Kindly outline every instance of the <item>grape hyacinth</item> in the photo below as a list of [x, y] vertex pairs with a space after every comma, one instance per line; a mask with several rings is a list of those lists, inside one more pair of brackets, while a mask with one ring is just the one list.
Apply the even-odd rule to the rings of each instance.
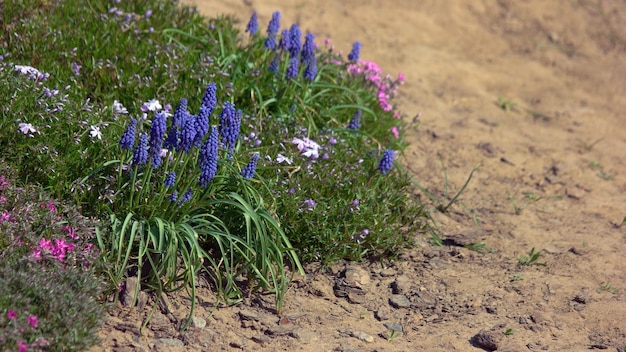
[[279, 57], [280, 56], [276, 55], [270, 64], [268, 68], [268, 71], [275, 73], [275, 74], [278, 73], [280, 64]]
[[387, 174], [389, 172], [393, 165], [393, 159], [395, 152], [394, 150], [386, 149], [382, 157], [379, 164], [378, 169], [383, 175]]
[[267, 30], [267, 38], [264, 44], [265, 49], [276, 50], [276, 36], [280, 27], [280, 12], [277, 11], [272, 14], [272, 18], [269, 23]]
[[307, 79], [310, 81], [314, 81], [317, 73], [317, 66], [315, 57], [313, 57], [311, 61], [308, 63], [306, 67], [303, 75], [305, 79]]
[[235, 106], [229, 102], [225, 102], [223, 108], [222, 112], [219, 117], [220, 121], [219, 132], [221, 136], [221, 141], [224, 145], [224, 147], [230, 151], [234, 150], [236, 145], [239, 133], [241, 121], [242, 114], [241, 110], [235, 111]]
[[289, 50], [290, 58], [297, 58], [300, 53], [301, 47], [301, 31], [297, 24], [293, 24], [290, 29], [290, 45]]
[[181, 129], [185, 121], [187, 113], [187, 99], [183, 98], [182, 97], [173, 115], [172, 123], [168, 132], [167, 137], [164, 143], [164, 147], [168, 149], [173, 149], [178, 148], [181, 135]]
[[213, 82], [212, 82], [207, 85], [204, 96], [203, 97], [201, 105], [206, 106], [209, 110], [208, 116], [209, 115], [210, 116], [213, 112], [217, 103], [217, 88], [215, 83]]
[[301, 62], [304, 63], [308, 63], [312, 62], [315, 58], [314, 53], [315, 55], [315, 49], [314, 42], [315, 36], [311, 33], [307, 33], [305, 36], [305, 42], [304, 42], [301, 54]]
[[176, 172], [172, 171], [167, 174], [165, 180], [164, 179], [164, 184], [166, 188], [172, 187], [175, 183], [176, 179]]
[[361, 45], [361, 43], [357, 41], [355, 42], [354, 43], [351, 51], [348, 55], [348, 60], [352, 62], [356, 62], [359, 60]]
[[169, 198], [170, 202], [174, 203], [175, 202], [177, 201], [178, 197], [178, 191], [175, 190], [170, 196]]
[[135, 147], [133, 155], [133, 159], [132, 164], [135, 165], [142, 165], [146, 163], [148, 158], [148, 137], [145, 133], [140, 136], [139, 144]]
[[184, 152], [189, 152], [195, 140], [196, 132], [196, 116], [191, 115], [187, 117], [185, 121], [181, 132], [181, 136], [179, 148]]
[[353, 116], [347, 127], [347, 129], [353, 130], [357, 130], [360, 128], [362, 112], [360, 109], [358, 109]]
[[288, 29], [284, 29], [281, 34], [281, 38], [279, 42], [279, 49], [285, 52], [288, 52], [291, 46], [291, 42], [290, 33]]
[[241, 174], [244, 178], [245, 179], [249, 179], [253, 177], [255, 172], [259, 156], [258, 154], [254, 154], [253, 156], [247, 165], [242, 169]]
[[245, 32], [249, 32], [251, 34], [249, 35], [254, 35], [257, 33], [258, 29], [258, 17], [256, 12], [254, 12], [251, 16], [246, 28]]
[[183, 203], [188, 202], [191, 200], [193, 192], [191, 188], [189, 188], [183, 195], [179, 201], [179, 206], [182, 206]]
[[295, 79], [298, 75], [298, 65], [299, 61], [297, 57], [292, 57], [289, 62], [289, 65], [286, 72], [286, 78], [289, 79]]
[[209, 137], [202, 147], [199, 156], [199, 161], [201, 173], [200, 172], [199, 185], [202, 187], [206, 187], [215, 176], [217, 171], [218, 151], [218, 130], [216, 127], [212, 127]]
[[119, 144], [121, 148], [121, 149], [126, 150], [132, 149], [134, 145], [135, 139], [137, 119], [132, 119], [127, 127], [120, 140]]
[[207, 105], [202, 105], [198, 114], [195, 119], [195, 131], [196, 129], [195, 139], [194, 139], [196, 147], [200, 147], [206, 134], [208, 133], [209, 129], [209, 121], [210, 109]]
[[156, 169], [161, 163], [161, 151], [165, 134], [166, 128], [166, 113], [162, 111], [156, 114], [152, 122], [150, 131], [149, 150], [149, 157], [153, 167]]

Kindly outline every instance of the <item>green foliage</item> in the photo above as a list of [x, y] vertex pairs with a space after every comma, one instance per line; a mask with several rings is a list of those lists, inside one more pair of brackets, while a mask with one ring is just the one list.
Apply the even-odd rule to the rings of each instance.
[[538, 261], [541, 256], [541, 251], [539, 251], [535, 252], [535, 248], [534, 247], [529, 251], [527, 256], [520, 256], [518, 259], [518, 264], [522, 265], [523, 266], [545, 266], [547, 265], [544, 261], [543, 263], [539, 262]]

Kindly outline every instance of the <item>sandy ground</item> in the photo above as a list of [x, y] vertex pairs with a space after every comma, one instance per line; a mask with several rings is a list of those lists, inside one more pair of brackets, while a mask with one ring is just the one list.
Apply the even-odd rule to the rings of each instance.
[[[263, 297], [250, 304], [212, 311], [210, 293], [205, 291], [203, 304], [196, 314], [208, 323], [178, 336], [174, 323], [186, 307], [185, 299], [173, 297], [165, 314], [160, 313], [142, 338], [137, 335], [141, 312], [122, 312], [111, 318], [101, 333], [104, 342], [93, 351], [141, 350], [186, 351], [204, 350], [287, 351], [572, 351], [603, 349], [623, 352], [626, 347], [626, 225], [619, 227], [626, 210], [626, 2], [615, 0], [492, 1], [414, 0], [299, 0], [237, 1], [195, 0], [203, 14], [233, 13], [243, 20], [242, 27], [252, 12], [257, 10], [263, 30], [273, 11], [281, 10], [283, 27], [295, 22], [319, 39], [329, 38], [336, 49], [347, 53], [355, 39], [364, 43], [360, 58], [379, 63], [388, 74], [404, 73], [407, 78], [398, 101], [410, 121], [420, 111], [419, 128], [411, 128], [404, 162], [420, 184], [440, 200], [444, 191], [444, 165], [448, 174], [450, 193], [460, 189], [474, 166], [480, 165], [459, 204], [452, 206], [446, 214], [432, 213], [447, 247], [430, 246], [426, 237], [419, 248], [403, 255], [403, 260], [384, 268], [379, 264], [349, 268], [347, 278], [342, 266], [327, 274], [313, 274], [295, 282], [286, 299], [285, 312], [280, 318], [262, 307], [272, 301]], [[540, 265], [520, 266], [517, 260], [532, 248], [541, 251]], [[357, 277], [347, 297], [337, 297], [341, 283]], [[489, 251], [481, 253], [464, 248], [464, 244], [483, 242]], [[508, 112], [498, 104], [499, 97], [512, 103]], [[431, 207], [437, 206], [423, 193], [419, 196]]]

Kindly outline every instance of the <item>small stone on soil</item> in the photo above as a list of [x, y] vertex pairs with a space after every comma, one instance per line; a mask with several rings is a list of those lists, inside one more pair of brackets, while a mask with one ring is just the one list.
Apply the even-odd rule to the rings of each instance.
[[356, 338], [360, 340], [365, 342], [370, 343], [374, 341], [374, 337], [362, 331], [353, 331], [351, 335]]
[[408, 298], [404, 295], [395, 294], [390, 297], [389, 302], [393, 307], [398, 308], [407, 308], [411, 306], [411, 303]]
[[393, 323], [388, 322], [383, 324], [388, 330], [399, 332], [403, 332], [403, 328], [401, 324]]
[[472, 338], [472, 342], [477, 346], [490, 351], [494, 351], [498, 349], [500, 340], [502, 339], [502, 333], [495, 331], [488, 331], [482, 330]]
[[207, 323], [206, 320], [200, 317], [193, 316], [192, 319], [191, 326], [196, 327], [201, 329], [205, 327]]
[[155, 340], [155, 344], [160, 344], [177, 347], [184, 347], [184, 343], [180, 340], [172, 338], [160, 338]]

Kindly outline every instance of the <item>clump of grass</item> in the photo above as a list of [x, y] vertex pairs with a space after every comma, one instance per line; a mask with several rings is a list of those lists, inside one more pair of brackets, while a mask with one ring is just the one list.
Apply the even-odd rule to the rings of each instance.
[[[299, 260], [331, 263], [340, 259], [360, 260], [372, 256], [394, 256], [423, 230], [424, 209], [411, 195], [411, 179], [406, 171], [394, 166], [406, 145], [403, 139], [405, 125], [392, 99], [405, 77], [385, 75], [377, 64], [359, 59], [361, 46], [357, 41], [346, 59], [338, 55], [311, 33], [303, 34], [297, 25], [281, 27], [278, 11], [265, 32], [253, 20], [241, 34], [233, 17], [203, 18], [193, 10], [168, 1], [110, 3], [103, 1], [68, 0], [55, 3], [31, 1], [12, 2], [4, 7], [1, 48], [5, 53], [0, 64], [1, 94], [13, 97], [0, 111], [4, 118], [0, 123], [0, 147], [7, 151], [7, 162], [18, 169], [20, 181], [40, 184], [60, 199], [77, 203], [85, 214], [100, 219], [96, 240], [112, 293], [126, 276], [139, 276], [144, 288], [158, 291], [188, 289], [195, 303], [195, 275], [203, 269], [211, 274], [217, 291], [228, 303], [240, 300], [245, 292], [268, 290], [275, 293], [278, 311], [288, 283], [287, 268], [303, 271]], [[238, 277], [246, 277], [248, 287], [240, 287]], [[455, 202], [465, 186], [442, 211]]]
[[548, 265], [544, 262], [540, 262], [538, 261], [541, 256], [541, 251], [535, 251], [535, 250], [534, 246], [528, 253], [527, 255], [520, 256], [518, 259], [518, 264], [524, 266], [545, 266]]

